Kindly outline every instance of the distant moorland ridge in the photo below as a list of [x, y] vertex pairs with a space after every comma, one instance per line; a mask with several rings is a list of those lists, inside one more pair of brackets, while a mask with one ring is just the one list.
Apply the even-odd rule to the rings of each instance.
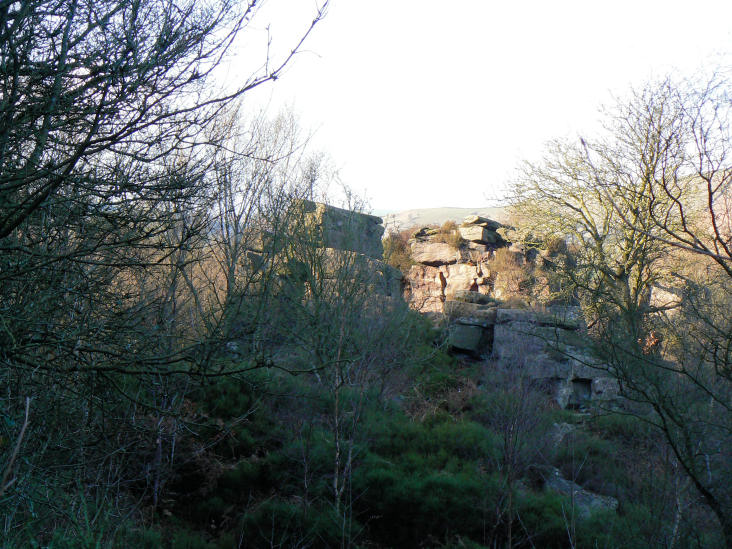
[[506, 223], [507, 209], [503, 207], [487, 207], [469, 208], [443, 207], [441, 208], [432, 208], [414, 209], [382, 215], [386, 231], [403, 229], [415, 226], [440, 225], [449, 220], [459, 222], [469, 215], [476, 215], [493, 219]]

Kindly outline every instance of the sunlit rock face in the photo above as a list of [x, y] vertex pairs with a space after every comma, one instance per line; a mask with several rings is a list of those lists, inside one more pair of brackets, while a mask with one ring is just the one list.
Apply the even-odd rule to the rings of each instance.
[[410, 242], [411, 257], [415, 264], [405, 276], [406, 298], [412, 307], [421, 312], [443, 312], [445, 301], [451, 299], [457, 292], [470, 291], [486, 295], [491, 293], [496, 273], [492, 273], [488, 267], [488, 262], [496, 250], [508, 245], [497, 231], [502, 225], [495, 221], [474, 214], [465, 218], [463, 224], [448, 231], [431, 228], [423, 228], [415, 232]]

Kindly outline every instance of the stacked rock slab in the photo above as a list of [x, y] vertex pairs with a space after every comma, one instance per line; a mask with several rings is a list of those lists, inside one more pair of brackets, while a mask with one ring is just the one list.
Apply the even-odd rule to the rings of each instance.
[[[490, 291], [490, 274], [485, 265], [496, 249], [507, 245], [496, 231], [501, 226], [499, 222], [475, 215], [466, 217], [464, 223], [451, 234], [446, 236], [437, 229], [423, 228], [415, 233], [410, 241], [411, 257], [415, 263], [407, 274], [407, 297], [412, 307], [422, 312], [443, 312], [444, 302], [457, 291], [468, 290], [487, 295]], [[453, 244], [461, 239], [459, 248]]]

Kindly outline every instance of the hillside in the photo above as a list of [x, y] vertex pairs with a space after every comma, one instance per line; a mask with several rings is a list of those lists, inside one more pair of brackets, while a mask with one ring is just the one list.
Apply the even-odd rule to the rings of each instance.
[[507, 215], [506, 208], [500, 207], [463, 208], [451, 207], [443, 207], [441, 208], [434, 208], [412, 209], [394, 213], [390, 213], [382, 216], [386, 230], [398, 230], [415, 226], [440, 225], [449, 220], [460, 222], [465, 217], [469, 215], [477, 215], [494, 219], [505, 223]]

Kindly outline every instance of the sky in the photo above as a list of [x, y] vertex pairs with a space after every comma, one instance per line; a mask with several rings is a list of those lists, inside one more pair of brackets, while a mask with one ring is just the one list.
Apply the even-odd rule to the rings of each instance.
[[[434, 207], [475, 207], [497, 204], [511, 180], [521, 159], [538, 160], [548, 139], [590, 135], [598, 128], [599, 107], [625, 95], [629, 89], [670, 72], [685, 74], [724, 63], [732, 49], [732, 2], [715, 0], [514, 1], [464, 0], [331, 0], [325, 20], [319, 23], [282, 78], [246, 97], [245, 109], [294, 110], [305, 130], [313, 133], [311, 147], [326, 153], [344, 183], [366, 199], [376, 213]], [[308, 25], [320, 0], [268, 0], [252, 23], [249, 38], [261, 42], [270, 36], [272, 56], [281, 55]], [[255, 48], [243, 48], [235, 53], [239, 67], [249, 66]]]

